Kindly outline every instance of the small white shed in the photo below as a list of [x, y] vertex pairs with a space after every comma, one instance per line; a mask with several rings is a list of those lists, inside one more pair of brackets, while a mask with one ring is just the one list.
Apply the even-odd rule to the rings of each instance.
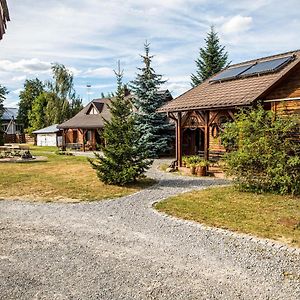
[[62, 132], [61, 130], [57, 128], [58, 124], [55, 124], [50, 126], [39, 130], [33, 131], [33, 135], [34, 133], [36, 136], [36, 142], [37, 146], [55, 146], [59, 147], [62, 146]]

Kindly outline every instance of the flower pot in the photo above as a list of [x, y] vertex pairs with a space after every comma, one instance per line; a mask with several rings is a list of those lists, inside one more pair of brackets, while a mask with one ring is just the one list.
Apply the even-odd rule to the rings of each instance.
[[190, 169], [190, 173], [193, 175], [197, 174], [196, 173], [196, 167], [195, 166], [191, 166]]
[[205, 166], [198, 166], [196, 171], [198, 176], [206, 176], [207, 174], [207, 167]]

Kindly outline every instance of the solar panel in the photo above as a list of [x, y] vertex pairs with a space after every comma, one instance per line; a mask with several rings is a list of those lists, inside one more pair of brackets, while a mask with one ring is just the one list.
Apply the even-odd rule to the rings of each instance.
[[244, 66], [234, 67], [230, 68], [230, 67], [226, 69], [222, 72], [213, 77], [210, 81], [211, 82], [227, 80], [235, 78], [240, 74], [246, 71], [254, 65], [255, 64], [249, 64]]
[[286, 64], [291, 60], [292, 60], [293, 56], [289, 56], [287, 57], [279, 58], [262, 62], [257, 63], [247, 70], [246, 70], [240, 74], [241, 76], [248, 75], [263, 73], [272, 72], [276, 71], [282, 67]]

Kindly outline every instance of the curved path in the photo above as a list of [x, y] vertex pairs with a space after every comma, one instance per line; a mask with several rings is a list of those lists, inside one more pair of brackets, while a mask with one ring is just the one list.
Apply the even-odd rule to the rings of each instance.
[[224, 230], [208, 228], [194, 223], [165, 216], [152, 209], [153, 202], [161, 200], [171, 195], [216, 184], [225, 184], [219, 180], [187, 178], [163, 173], [153, 168], [149, 173], [160, 181], [157, 185], [130, 196], [108, 201], [74, 204], [38, 204], [19, 201], [0, 201], [0, 299], [185, 299], [300, 299], [300, 251], [270, 242], [228, 232]]

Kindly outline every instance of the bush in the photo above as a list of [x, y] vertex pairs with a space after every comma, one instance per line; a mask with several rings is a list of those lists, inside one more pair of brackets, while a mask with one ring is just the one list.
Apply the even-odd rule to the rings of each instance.
[[234, 176], [234, 180], [240, 189], [258, 192], [270, 192], [282, 194], [300, 194], [300, 144], [294, 134], [299, 132], [299, 121], [290, 117], [275, 116], [273, 112], [264, 110], [262, 107], [248, 111], [242, 111], [236, 115], [235, 121], [226, 125], [221, 135], [222, 142], [228, 152], [224, 158], [227, 168], [227, 174]]

